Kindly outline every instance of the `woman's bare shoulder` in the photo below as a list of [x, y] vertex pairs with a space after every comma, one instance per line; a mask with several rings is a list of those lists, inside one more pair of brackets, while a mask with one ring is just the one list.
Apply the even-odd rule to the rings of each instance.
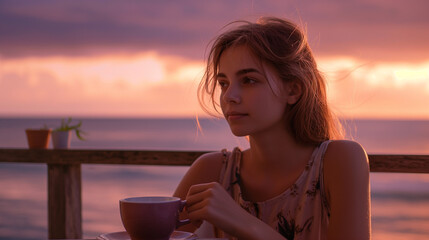
[[335, 140], [330, 142], [326, 151], [324, 160], [325, 164], [333, 163], [331, 164], [342, 164], [337, 161], [340, 161], [345, 164], [352, 164], [357, 161], [362, 161], [367, 162], [367, 154], [364, 148], [357, 142], [349, 140]]
[[191, 166], [191, 168], [201, 171], [203, 171], [207, 170], [212, 172], [215, 169], [217, 169], [221, 167], [223, 163], [223, 161], [225, 157], [223, 152], [221, 151], [215, 151], [217, 152], [212, 152], [206, 153], [202, 155], [195, 160]]
[[351, 184], [355, 181], [360, 181], [369, 177], [369, 164], [367, 154], [364, 148], [358, 143], [354, 141], [346, 140], [336, 140], [329, 143], [324, 158], [324, 170], [325, 178], [327, 181], [327, 185], [333, 186], [342, 183], [347, 183]]
[[182, 198], [186, 197], [186, 195], [190, 186], [197, 184], [212, 182], [215, 182], [219, 180], [220, 172], [223, 165], [224, 154], [221, 152], [211, 152], [202, 155], [195, 160], [180, 182], [174, 194], [174, 195]]

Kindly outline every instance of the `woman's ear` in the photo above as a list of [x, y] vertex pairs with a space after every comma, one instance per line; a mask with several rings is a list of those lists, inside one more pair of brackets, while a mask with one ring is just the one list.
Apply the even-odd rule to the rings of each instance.
[[291, 81], [293, 82], [288, 82], [286, 85], [287, 104], [292, 105], [294, 104], [301, 98], [302, 94], [302, 88], [301, 84], [295, 81]]

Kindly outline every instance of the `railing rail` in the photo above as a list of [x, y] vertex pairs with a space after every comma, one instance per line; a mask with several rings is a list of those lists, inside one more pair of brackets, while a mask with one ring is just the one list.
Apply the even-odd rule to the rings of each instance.
[[[78, 238], [82, 238], [81, 175], [81, 164], [123, 164], [146, 165], [171, 166], [189, 166], [201, 155], [208, 151], [145, 151], [139, 150], [135, 151], [129, 150], [40, 150], [18, 149], [8, 149], [0, 148], [0, 162], [25, 163], [36, 163], [47, 164], [48, 168], [48, 230], [50, 239]], [[429, 155], [381, 155], [369, 154], [370, 172], [418, 173], [429, 173]]]

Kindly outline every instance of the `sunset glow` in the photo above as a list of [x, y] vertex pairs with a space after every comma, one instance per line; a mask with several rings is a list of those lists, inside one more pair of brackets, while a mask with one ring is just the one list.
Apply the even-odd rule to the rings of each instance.
[[201, 77], [202, 63], [183, 59], [179, 57], [162, 56], [149, 52], [131, 56], [109, 56], [70, 58], [56, 57], [3, 60], [0, 66], [0, 80], [2, 105], [0, 114], [19, 114], [23, 112], [30, 114], [67, 114], [99, 116], [147, 116], [151, 114], [161, 116], [173, 116], [194, 115], [198, 108], [197, 104], [194, 100], [196, 81]]
[[340, 116], [351, 118], [386, 118], [401, 119], [408, 118], [425, 119], [429, 118], [429, 108], [426, 106], [429, 101], [429, 61], [412, 65], [407, 63], [370, 62], [349, 58], [340, 57], [336, 58], [320, 59], [319, 64], [321, 69], [328, 81], [328, 96], [331, 101], [333, 107]]
[[398, 86], [402, 86], [406, 84], [417, 84], [422, 83], [426, 85], [426, 89], [429, 93], [429, 62], [420, 65], [414, 66], [398, 66], [397, 70], [394, 70], [394, 75]]
[[[249, 4], [245, 2], [227, 3], [210, 1], [202, 5], [191, 2], [170, 5], [150, 4], [144, 1], [129, 5], [112, 2], [102, 7], [97, 1], [61, 3], [47, 0], [36, 3], [17, 4], [11, 0], [0, 4], [0, 116], [105, 116], [184, 117], [205, 116], [197, 101], [196, 88], [203, 74], [207, 44], [222, 31], [222, 27], [230, 21], [241, 19], [253, 21], [264, 14], [289, 18], [306, 28], [320, 69], [326, 77], [328, 84], [328, 97], [333, 109], [343, 118], [386, 118], [429, 119], [429, 99], [428, 16], [422, 9], [427, 9], [425, 1], [406, 5], [384, 1], [356, 3], [328, 1], [323, 4], [287, 1]], [[354, 12], [363, 9], [373, 9], [369, 11]], [[220, 9], [236, 9], [228, 12]]]
[[[73, 58], [57, 57], [2, 59], [0, 67], [1, 101], [0, 115], [27, 113], [31, 115], [44, 114], [50, 115], [61, 114], [100, 116], [193, 116], [197, 114], [204, 116], [198, 104], [196, 96], [196, 88], [203, 74], [205, 62], [173, 56], [165, 56], [151, 51], [132, 55], [110, 55], [91, 57], [77, 57]], [[425, 104], [429, 101], [429, 62], [413, 65], [402, 63], [369, 63], [348, 57], [337, 57], [335, 58], [319, 58], [319, 65], [328, 82], [328, 96], [339, 115], [344, 117], [409, 118], [429, 118], [429, 111]], [[403, 102], [404, 97], [411, 101]]]

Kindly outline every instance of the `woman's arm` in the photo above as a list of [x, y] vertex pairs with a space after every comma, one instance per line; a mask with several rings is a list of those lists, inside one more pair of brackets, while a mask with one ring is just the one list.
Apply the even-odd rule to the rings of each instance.
[[284, 238], [276, 231], [268, 225], [252, 215], [239, 206], [231, 197], [220, 184], [216, 182], [212, 182], [212, 183], [200, 184], [192, 186], [189, 191], [187, 198], [188, 204], [188, 212], [190, 219], [205, 220], [233, 236], [237, 237], [238, 239], [253, 240], [284, 240]]
[[369, 165], [367, 155], [364, 149], [358, 143], [351, 141], [332, 141], [329, 145], [324, 158], [324, 171], [325, 189], [331, 210], [330, 215], [328, 233], [328, 240], [346, 239], [353, 240], [371, 239], [371, 233], [370, 193], [369, 170]]
[[218, 182], [219, 176], [222, 166], [223, 154], [219, 152], [206, 154], [197, 159], [185, 175], [175, 191], [174, 196], [187, 200], [187, 205], [186, 210], [181, 213], [180, 219], [190, 218], [193, 224], [185, 225], [179, 229], [183, 231], [193, 232], [199, 227], [203, 220], [207, 221], [231, 235], [241, 239], [252, 240], [250, 239], [271, 240], [284, 239], [279, 233], [263, 222], [249, 213], [239, 206]]
[[[223, 154], [220, 152], [214, 152], [212, 153], [208, 153], [201, 156], [193, 163], [189, 169], [180, 182], [173, 195], [182, 199], [186, 199], [186, 197], [191, 186], [198, 184], [218, 181], [222, 165], [223, 158]], [[189, 224], [178, 228], [183, 231], [194, 232], [198, 228], [201, 223], [193, 222], [193, 224]], [[180, 215], [180, 219], [185, 219], [189, 217], [188, 216], [186, 209]]]

